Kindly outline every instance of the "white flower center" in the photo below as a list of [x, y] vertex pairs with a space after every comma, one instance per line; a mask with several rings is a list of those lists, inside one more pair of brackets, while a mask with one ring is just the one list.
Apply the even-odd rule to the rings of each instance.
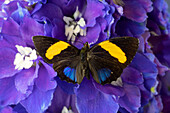
[[[70, 41], [70, 39], [72, 44], [74, 43], [76, 38], [78, 34], [81, 36], [86, 36], [86, 28], [83, 28], [86, 26], [86, 22], [85, 21], [83, 17], [82, 19], [82, 14], [79, 12], [78, 7], [77, 7], [75, 12], [73, 16], [74, 18], [64, 16], [63, 19], [65, 22], [66, 23], [65, 28], [65, 34], [67, 37], [67, 41]], [[78, 21], [76, 21], [77, 19]], [[79, 17], [79, 20], [78, 19]]]
[[18, 45], [14, 46], [17, 48], [18, 52], [15, 56], [14, 65], [15, 65], [15, 69], [22, 70], [20, 69], [26, 68], [24, 69], [29, 69], [33, 64], [33, 60], [36, 60], [37, 58], [36, 52], [34, 48], [33, 50], [29, 47], [23, 47]]
[[5, 0], [4, 3], [5, 4], [7, 4], [11, 2], [12, 1], [14, 0]]
[[64, 106], [61, 113], [75, 113], [70, 109], [68, 110], [66, 106]]

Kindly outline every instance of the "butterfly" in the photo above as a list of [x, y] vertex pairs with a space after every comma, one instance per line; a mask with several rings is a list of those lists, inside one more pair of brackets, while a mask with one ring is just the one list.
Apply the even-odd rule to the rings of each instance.
[[90, 73], [95, 81], [103, 85], [107, 83], [111, 83], [112, 81], [116, 81], [123, 71], [123, 69], [127, 67], [131, 62], [137, 51], [138, 47], [139, 41], [137, 38], [131, 37], [118, 37], [107, 40], [99, 43], [95, 45], [90, 48], [90, 47], [87, 41], [81, 49], [77, 48], [73, 45], [55, 38], [43, 36], [34, 36], [33, 39], [33, 43], [34, 41], [35, 48], [38, 53], [44, 60], [46, 62], [50, 64], [53, 64], [53, 69], [57, 72], [57, 76], [59, 76], [61, 80], [65, 80], [68, 82], [76, 83], [80, 84], [85, 75], [87, 79], [90, 79]]

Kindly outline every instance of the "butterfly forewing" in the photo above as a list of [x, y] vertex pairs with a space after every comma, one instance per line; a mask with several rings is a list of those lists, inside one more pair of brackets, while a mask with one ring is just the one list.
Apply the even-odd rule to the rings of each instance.
[[114, 80], [115, 80], [120, 76], [123, 71], [123, 69], [129, 65], [135, 55], [138, 48], [138, 39], [131, 37], [120, 37], [116, 38], [113, 38], [109, 40], [105, 41], [102, 42], [96, 45], [91, 48], [88, 54], [88, 57], [89, 67], [91, 71], [93, 77], [96, 81], [97, 82], [103, 84], [109, 83]]
[[67, 82], [78, 83], [76, 82], [80, 83], [81, 80], [82, 82], [83, 77], [80, 75], [82, 75], [81, 70], [81, 66], [79, 67], [76, 66], [80, 65], [80, 59], [79, 52], [81, 51], [74, 46], [68, 43], [54, 38], [43, 36], [34, 36], [33, 39], [36, 50], [43, 59], [48, 63], [52, 63], [53, 65], [54, 70], [57, 72], [57, 76], [59, 76], [62, 80], [66, 80]]

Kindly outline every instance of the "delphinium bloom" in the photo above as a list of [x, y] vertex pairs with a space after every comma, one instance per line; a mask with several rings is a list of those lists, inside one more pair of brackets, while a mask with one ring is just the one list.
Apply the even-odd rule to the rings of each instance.
[[[7, 4], [2, 4], [2, 13], [0, 17], [1, 36], [0, 45], [0, 67], [0, 112], [37, 113], [45, 112], [52, 113], [68, 112], [81, 113], [95, 113], [138, 112], [160, 112], [162, 109], [162, 103], [160, 94], [160, 84], [166, 79], [159, 79], [160, 75], [163, 77], [169, 66], [169, 51], [168, 53], [169, 31], [168, 14], [166, 11], [166, 3], [162, 0], [157, 0], [153, 1], [149, 0], [112, 0], [46, 0], [34, 0], [22, 1], [16, 0]], [[81, 84], [74, 84], [63, 81], [59, 78], [50, 65], [46, 64], [36, 52], [32, 41], [32, 37], [37, 35], [41, 35], [48, 36], [69, 42], [79, 48], [81, 48], [85, 42], [89, 42], [90, 46], [91, 46], [107, 39], [122, 36], [131, 36], [139, 39], [140, 42], [138, 51], [131, 64], [126, 68], [118, 79], [110, 84], [102, 85], [95, 82], [92, 77], [88, 81], [85, 77]], [[167, 91], [168, 82], [166, 82], [161, 86]], [[165, 96], [163, 96], [163, 100], [169, 95], [163, 89]], [[167, 101], [163, 101], [166, 105]], [[161, 43], [157, 44], [159, 40]]]
[[50, 104], [52, 99], [54, 90], [56, 86], [56, 81], [53, 79], [56, 75], [51, 66], [47, 64], [37, 55], [31, 39], [32, 35], [44, 35], [44, 30], [43, 26], [30, 17], [29, 13], [24, 7], [25, 3], [14, 1], [7, 4], [3, 4], [2, 7], [5, 11], [7, 16], [3, 18], [1, 30], [0, 51], [0, 66], [1, 64], [0, 73], [0, 111], [5, 112], [4, 110], [9, 110], [13, 108], [15, 112], [15, 107], [22, 106], [29, 112], [42, 112], [46, 110]]
[[[165, 65], [167, 69], [168, 68], [169, 68], [170, 58], [169, 56], [170, 54], [169, 44], [170, 40], [170, 25], [169, 18], [170, 16], [168, 12], [167, 13], [168, 6], [166, 2], [162, 0], [156, 0], [153, 5], [154, 6], [154, 10], [149, 14], [148, 23], [148, 28], [149, 28], [152, 35], [151, 36], [148, 41], [151, 43], [151, 48], [156, 57], [160, 62], [159, 63], [163, 65], [159, 65], [159, 68], [158, 68], [160, 71], [158, 78], [159, 82], [158, 89], [158, 94], [152, 99], [151, 104], [154, 108], [158, 108], [155, 111], [163, 107], [162, 113], [163, 112], [168, 113], [170, 110], [168, 107], [168, 106], [170, 103], [169, 98], [170, 100], [169, 91], [169, 77], [170, 79], [169, 69], [168, 70], [166, 73], [162, 73], [163, 70], [165, 70]], [[161, 4], [159, 3], [160, 1], [161, 3]], [[153, 102], [154, 101], [156, 102]]]

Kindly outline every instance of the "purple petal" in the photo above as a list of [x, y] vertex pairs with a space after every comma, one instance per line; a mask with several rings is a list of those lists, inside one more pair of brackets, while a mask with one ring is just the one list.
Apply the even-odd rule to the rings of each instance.
[[4, 20], [4, 18], [8, 18], [7, 14], [4, 12], [3, 13], [0, 9], [0, 15], [1, 27]]
[[115, 86], [110, 84], [102, 85], [95, 82], [94, 83], [95, 87], [100, 91], [107, 94], [112, 95], [119, 96], [123, 96], [125, 94], [123, 88], [118, 86]]
[[158, 73], [143, 73], [143, 76], [145, 80], [144, 85], [145, 83], [145, 87], [149, 90], [151, 90], [152, 87], [156, 87], [158, 83], [156, 82], [158, 82], [156, 78], [157, 78]]
[[119, 112], [122, 113], [129, 113], [126, 109], [120, 106], [119, 108]]
[[32, 40], [32, 36], [40, 35], [44, 35], [44, 29], [43, 25], [40, 24], [33, 19], [29, 17], [24, 16], [26, 17], [23, 18], [23, 22], [20, 27], [21, 33], [23, 39], [26, 43], [28, 45], [32, 47], [34, 47], [33, 41]]
[[74, 113], [78, 113], [77, 109], [75, 103], [76, 105], [75, 95], [72, 95], [67, 93], [60, 88], [60, 86], [57, 86], [57, 88], [55, 90], [53, 99], [51, 104], [47, 111], [47, 112], [52, 113], [61, 113], [62, 110], [65, 105], [67, 108], [71, 107], [71, 109]]
[[158, 59], [162, 64], [165, 64], [170, 66], [169, 63], [170, 65], [170, 59], [169, 55], [170, 57], [170, 51], [169, 53], [170, 49], [169, 50], [170, 46], [170, 40], [168, 35], [162, 35], [158, 36], [154, 36], [150, 37], [148, 41], [154, 46], [152, 48], [153, 52]]
[[27, 9], [21, 7], [19, 3], [17, 3], [18, 9], [14, 11], [11, 15], [12, 19], [13, 18], [19, 25], [21, 21], [22, 23], [24, 15], [28, 15], [29, 16], [30, 15]]
[[165, 72], [168, 71], [168, 67], [161, 64], [155, 56], [155, 62], [157, 65], [159, 75], [163, 75], [161, 76], [165, 75]]
[[21, 104], [17, 104], [13, 109], [13, 111], [15, 111], [17, 113], [28, 113], [25, 109]]
[[23, 8], [24, 8], [29, 5], [28, 4], [26, 1], [22, 1], [16, 0], [14, 1], [10, 1], [9, 4], [2, 4], [4, 5], [4, 9], [8, 15], [10, 17], [12, 13], [18, 9], [17, 3], [18, 4]]
[[132, 62], [130, 65], [136, 69], [143, 74], [143, 77], [145, 81], [144, 80], [145, 87], [149, 90], [157, 84], [157, 82], [156, 78], [158, 74], [158, 71], [156, 65], [145, 56], [142, 54], [137, 53]]
[[37, 68], [33, 67], [32, 67], [28, 69], [24, 69], [20, 72], [16, 74], [15, 81], [15, 85], [17, 90], [24, 94], [27, 92], [29, 86], [32, 86], [34, 83], [36, 77], [37, 79], [37, 72], [39, 67], [37, 62], [36, 67]]
[[[84, 43], [87, 42], [90, 44], [93, 44], [97, 42], [98, 39], [101, 31], [101, 28], [99, 24], [95, 24], [95, 26], [93, 27], [88, 28], [87, 31], [87, 35], [83, 37], [79, 37], [78, 40], [79, 41], [81, 42], [82, 40]], [[84, 46], [80, 43], [78, 42], [77, 41], [74, 45], [79, 48], [82, 48]]]
[[126, 1], [128, 0], [123, 0], [124, 4], [125, 3], [124, 7], [124, 11], [123, 11], [125, 16], [130, 19], [137, 22], [144, 22], [146, 20], [147, 16], [147, 12], [151, 12], [153, 8], [152, 9], [152, 4], [151, 0], [130, 0]]
[[0, 105], [3, 106], [7, 105], [16, 104], [18, 103], [30, 94], [32, 92], [29, 92], [25, 95], [20, 92], [16, 89], [14, 81], [14, 77], [7, 77], [9, 78], [0, 79], [0, 90], [1, 88], [0, 93]]
[[28, 1], [30, 5], [32, 5], [39, 2], [44, 4], [48, 1], [46, 0], [26, 0]]
[[72, 95], [70, 94], [75, 94], [74, 88], [78, 87], [78, 85], [77, 84], [69, 83], [60, 79], [59, 77], [54, 78], [57, 80], [58, 86], [60, 86], [61, 89], [66, 93]]
[[9, 17], [16, 9], [17, 11], [18, 6], [17, 8], [17, 1], [11, 1], [10, 3], [5, 5], [4, 8], [4, 9], [7, 13]]
[[117, 112], [119, 107], [117, 103], [116, 103], [111, 95], [105, 94], [101, 92], [96, 89], [95, 88], [91, 80], [87, 80], [85, 77], [81, 84], [79, 88], [76, 90], [77, 100], [77, 106], [79, 110], [79, 112], [84, 113], [106, 113]]
[[142, 54], [138, 53], [136, 53], [136, 55], [130, 65], [141, 72], [146, 73], [144, 72], [149, 73], [157, 73], [158, 71], [155, 64], [148, 59], [147, 57]]
[[2, 28], [2, 33], [5, 34], [9, 35], [18, 36], [19, 38], [20, 35], [19, 26], [13, 19], [9, 19], [9, 18], [5, 21], [4, 22]]
[[[147, 20], [147, 27], [150, 31], [154, 31], [157, 35], [161, 35], [161, 31], [158, 25], [156, 24], [158, 23], [156, 23], [152, 20], [149, 18]], [[154, 17], [155, 17], [155, 16], [154, 15]]]
[[78, 89], [77, 87], [76, 94], [78, 98], [87, 100], [90, 99], [88, 100], [93, 99], [96, 97], [96, 96], [98, 92], [96, 88], [95, 90], [94, 84], [93, 86], [92, 80], [87, 80], [85, 77], [80, 85]]
[[138, 51], [142, 51], [144, 53], [146, 49], [150, 48], [150, 45], [148, 43], [148, 39], [150, 36], [150, 32], [146, 32], [146, 30], [142, 35], [137, 37], [138, 38], [140, 43], [139, 44]]
[[102, 3], [91, 0], [87, 0], [87, 4], [86, 9], [84, 16], [84, 17], [86, 21], [86, 25], [87, 27], [91, 27], [95, 25], [96, 23], [96, 18], [100, 16], [103, 16], [104, 15], [103, 8], [104, 10], [104, 5]]
[[35, 7], [34, 5], [30, 5], [29, 8], [30, 8], [29, 11], [31, 15], [38, 11], [42, 6], [44, 4], [40, 3], [36, 3]]
[[52, 37], [56, 38], [60, 40], [67, 40], [67, 39], [65, 35], [65, 24], [63, 20], [56, 18], [55, 20], [54, 18], [53, 24], [54, 22], [54, 26], [52, 30]]
[[5, 0], [1, 0], [0, 3], [1, 6], [3, 4]]
[[142, 85], [138, 85], [139, 89], [140, 89], [141, 97], [141, 106], [145, 106], [144, 105], [148, 104], [148, 103], [151, 98], [151, 94], [150, 90], [147, 90], [144, 86], [144, 84], [140, 84]]
[[124, 84], [125, 95], [118, 100], [118, 104], [119, 103], [121, 107], [123, 107], [130, 112], [138, 112], [140, 106], [142, 105], [140, 103], [141, 99], [140, 101], [141, 96], [140, 91], [138, 87], [133, 85]]
[[133, 37], [142, 35], [146, 30], [147, 29], [145, 23], [140, 23], [130, 20], [126, 18], [123, 17], [117, 22], [115, 30], [117, 31], [115, 31], [118, 35], [123, 36], [132, 36]]
[[44, 27], [45, 36], [53, 37], [52, 36], [52, 30], [53, 26], [51, 22], [47, 19], [44, 21], [46, 21]]
[[161, 84], [162, 84], [161, 87], [161, 92], [165, 95], [170, 95], [170, 89], [169, 91], [170, 85], [170, 81], [169, 83], [170, 79], [170, 70], [168, 71], [167, 71], [165, 76], [161, 77], [160, 76]]
[[63, 19], [63, 14], [60, 8], [56, 5], [51, 3], [48, 3], [44, 5], [39, 9], [41, 10], [39, 10], [33, 14], [33, 18], [40, 19], [40, 20], [44, 17], [45, 17], [51, 20], [52, 22], [54, 18]]
[[12, 111], [14, 110], [10, 107], [10, 106], [6, 106], [8, 107], [0, 108], [0, 113], [17, 113]]
[[54, 90], [50, 90], [45, 92], [44, 91], [40, 91], [38, 88], [34, 87], [34, 89], [32, 93], [29, 97], [24, 100], [20, 102], [29, 113], [41, 113], [43, 112], [50, 106], [51, 102], [51, 101], [53, 97]]
[[[162, 111], [163, 107], [162, 102], [160, 101], [162, 101], [160, 97], [161, 96], [157, 96], [157, 97], [152, 98], [149, 103], [145, 108], [144, 106], [144, 112], [149, 113], [160, 113]], [[163, 113], [167, 113], [169, 112], [165, 112]]]
[[[114, 113], [118, 111], [119, 105], [116, 103], [111, 95], [105, 94], [95, 89], [93, 85], [90, 80], [86, 81], [85, 80], [81, 83], [83, 84], [80, 85], [80, 89], [78, 89], [78, 93], [76, 94], [77, 96], [77, 106], [80, 113]], [[82, 85], [85, 84], [85, 87], [82, 87], [81, 85]], [[84, 89], [86, 90], [83, 90]]]
[[62, 11], [65, 16], [67, 15], [68, 16], [72, 16], [75, 11], [76, 11], [76, 7], [78, 7], [79, 11], [82, 12], [83, 12], [84, 6], [86, 5], [86, 1], [84, 0], [68, 0], [70, 1], [66, 0], [56, 0], [58, 1], [54, 0], [48, 0], [49, 3], [53, 3], [57, 5], [57, 6], [61, 8]]
[[170, 34], [168, 33], [170, 29], [169, 28], [169, 13], [167, 9], [168, 9], [168, 5], [165, 0], [155, 0], [153, 3], [153, 7], [154, 7], [153, 11], [149, 14], [149, 19], [153, 21], [154, 23], [158, 25], [159, 29], [161, 32], [161, 34], [165, 34], [163, 35], [168, 34], [166, 35]]
[[108, 39], [109, 35], [108, 37], [108, 32], [105, 31], [110, 31], [111, 25], [113, 25], [109, 23], [110, 26], [108, 26], [108, 21], [107, 21], [103, 18], [99, 17], [97, 20], [97, 24], [98, 22], [101, 28], [101, 30], [97, 41], [95, 41], [97, 42], [93, 41], [94, 45], [95, 43], [99, 43]]
[[143, 81], [143, 77], [141, 73], [137, 70], [136, 69], [129, 66], [130, 67], [128, 67], [124, 69], [122, 74], [121, 75], [123, 81], [127, 83], [134, 84], [139, 85], [137, 84], [142, 84], [144, 80]]
[[162, 95], [163, 107], [163, 111], [161, 112], [165, 113], [169, 113], [170, 111], [169, 107], [170, 105], [170, 96], [168, 95]]
[[15, 68], [14, 61], [16, 52], [13, 50], [9, 48], [1, 48], [0, 51], [0, 67], [1, 65], [0, 72], [0, 78], [3, 78], [12, 76], [18, 72], [18, 70], [15, 70]]
[[39, 90], [43, 91], [47, 91], [55, 88], [57, 84], [55, 83], [57, 82], [52, 79], [57, 75], [53, 68], [47, 64], [42, 61], [40, 62], [44, 65], [41, 65], [38, 71], [38, 78], [36, 80], [36, 85], [39, 89]]
[[19, 45], [25, 47], [26, 45], [24, 41], [23, 41], [21, 37], [16, 36], [8, 35], [3, 34], [2, 37], [2, 39], [0, 41], [0, 48], [2, 48], [7, 47], [12, 49], [16, 51], [17, 52], [18, 52], [17, 48], [14, 46]]

